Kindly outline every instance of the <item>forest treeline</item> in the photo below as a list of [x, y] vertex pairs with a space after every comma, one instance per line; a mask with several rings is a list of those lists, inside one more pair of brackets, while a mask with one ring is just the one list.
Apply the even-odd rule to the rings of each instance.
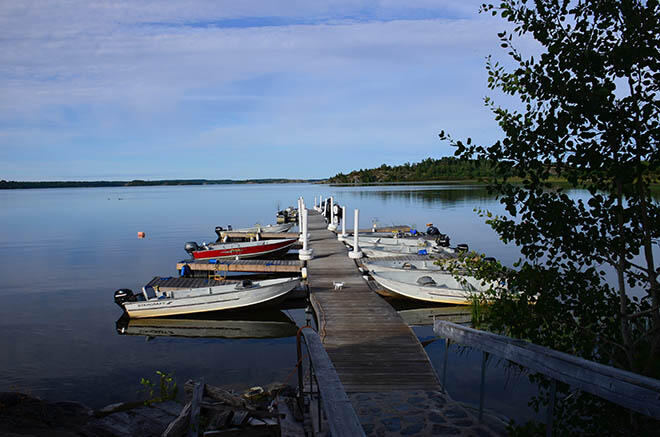
[[143, 180], [121, 181], [12, 181], [0, 180], [0, 189], [19, 189], [42, 188], [71, 188], [94, 187], [111, 187], [134, 186], [167, 186], [190, 185], [207, 185], [230, 184], [245, 184], [278, 183], [315, 182], [319, 180], [268, 179], [231, 180], [229, 179], [216, 180], [196, 179], [187, 179], [185, 180], [155, 180], [151, 181]]
[[462, 180], [473, 180], [494, 176], [494, 170], [489, 162], [476, 160], [464, 160], [451, 157], [444, 157], [439, 159], [428, 158], [418, 163], [406, 163], [402, 165], [391, 166], [384, 164], [377, 168], [356, 170], [346, 174], [341, 173], [329, 178], [328, 183], [359, 183], [400, 182]]

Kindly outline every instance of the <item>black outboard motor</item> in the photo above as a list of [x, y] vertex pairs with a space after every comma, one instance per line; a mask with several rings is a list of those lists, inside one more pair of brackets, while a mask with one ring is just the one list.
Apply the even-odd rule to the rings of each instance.
[[457, 248], [459, 252], [466, 252], [470, 249], [469, 248], [468, 244], [462, 243], [460, 244], [459, 244], [455, 247]]
[[130, 319], [126, 313], [124, 313], [116, 322], [116, 329], [118, 334], [122, 335], [126, 334], [126, 331], [128, 327], [129, 321]]
[[330, 202], [326, 200], [324, 209], [323, 214], [327, 221], [329, 222], [331, 217], [331, 211]]
[[200, 248], [197, 244], [196, 242], [186, 242], [184, 246], [185, 251], [191, 255], [192, 255], [193, 252], [200, 250]]
[[134, 295], [133, 291], [129, 289], [120, 289], [115, 292], [114, 297], [114, 302], [124, 310], [123, 303], [128, 302], [132, 302], [136, 301], [136, 295]]
[[483, 260], [485, 262], [491, 263], [495, 263], [496, 261], [497, 260], [493, 257], [484, 257]]
[[215, 233], [219, 236], [217, 237], [221, 237], [222, 232], [224, 232], [225, 231], [223, 227], [221, 226], [216, 226], [215, 229]]
[[450, 243], [450, 238], [448, 235], [440, 233], [438, 237], [435, 240], [436, 244], [441, 247], [449, 247]]
[[432, 236], [437, 236], [441, 235], [437, 227], [431, 225], [431, 226], [428, 227], [426, 231], [427, 235]]

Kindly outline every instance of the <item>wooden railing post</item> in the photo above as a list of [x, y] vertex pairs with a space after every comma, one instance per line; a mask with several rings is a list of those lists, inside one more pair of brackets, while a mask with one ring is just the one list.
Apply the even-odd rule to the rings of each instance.
[[484, 401], [485, 389], [485, 375], [488, 357], [489, 356], [487, 352], [482, 351], [481, 375], [480, 389], [479, 412], [478, 416], [479, 422], [482, 422], [483, 412]]
[[550, 396], [549, 403], [546, 416], [546, 433], [547, 437], [552, 437], [553, 433], [554, 410], [555, 402], [557, 381], [553, 378], [550, 389]]

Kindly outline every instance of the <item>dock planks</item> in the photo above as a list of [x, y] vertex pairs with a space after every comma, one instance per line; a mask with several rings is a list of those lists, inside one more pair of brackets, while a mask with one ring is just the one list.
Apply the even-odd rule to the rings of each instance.
[[192, 271], [217, 272], [221, 273], [226, 272], [242, 272], [265, 273], [292, 273], [299, 274], [303, 265], [303, 261], [293, 260], [270, 260], [248, 259], [241, 259], [237, 260], [211, 260], [215, 262], [208, 260], [185, 260], [178, 263], [176, 268], [179, 272], [185, 265]]
[[[370, 289], [362, 277], [354, 261], [347, 256], [347, 250], [343, 243], [339, 242], [334, 233], [326, 229], [326, 224], [321, 215], [310, 210], [309, 217], [310, 246], [314, 249], [314, 258], [307, 263], [310, 299], [319, 319], [319, 335], [347, 393], [367, 393], [374, 392], [427, 390], [440, 391], [441, 387], [435, 372], [422, 346], [413, 332], [390, 305]], [[342, 289], [335, 292], [333, 282], [344, 282]]]

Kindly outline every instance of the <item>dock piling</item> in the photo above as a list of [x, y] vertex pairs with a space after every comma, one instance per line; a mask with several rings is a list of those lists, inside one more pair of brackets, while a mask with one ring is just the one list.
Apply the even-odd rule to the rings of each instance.
[[363, 253], [359, 249], [358, 243], [359, 231], [359, 209], [355, 209], [354, 214], [354, 247], [353, 251], [350, 251], [348, 255], [351, 259], [359, 259], [363, 257]]
[[332, 195], [330, 198], [330, 222], [327, 227], [327, 229], [334, 232], [337, 228], [337, 226], [335, 222], [334, 203], [334, 198]]
[[342, 230], [341, 234], [336, 238], [340, 239], [346, 237], [346, 224], [345, 226], [346, 220], [346, 206], [342, 206], [342, 221], [341, 219], [342, 225]]
[[308, 211], [305, 207], [302, 211], [302, 239], [303, 247], [299, 251], [299, 259], [305, 261], [313, 259], [313, 249], [308, 248], [308, 241], [309, 237], [308, 232]]

